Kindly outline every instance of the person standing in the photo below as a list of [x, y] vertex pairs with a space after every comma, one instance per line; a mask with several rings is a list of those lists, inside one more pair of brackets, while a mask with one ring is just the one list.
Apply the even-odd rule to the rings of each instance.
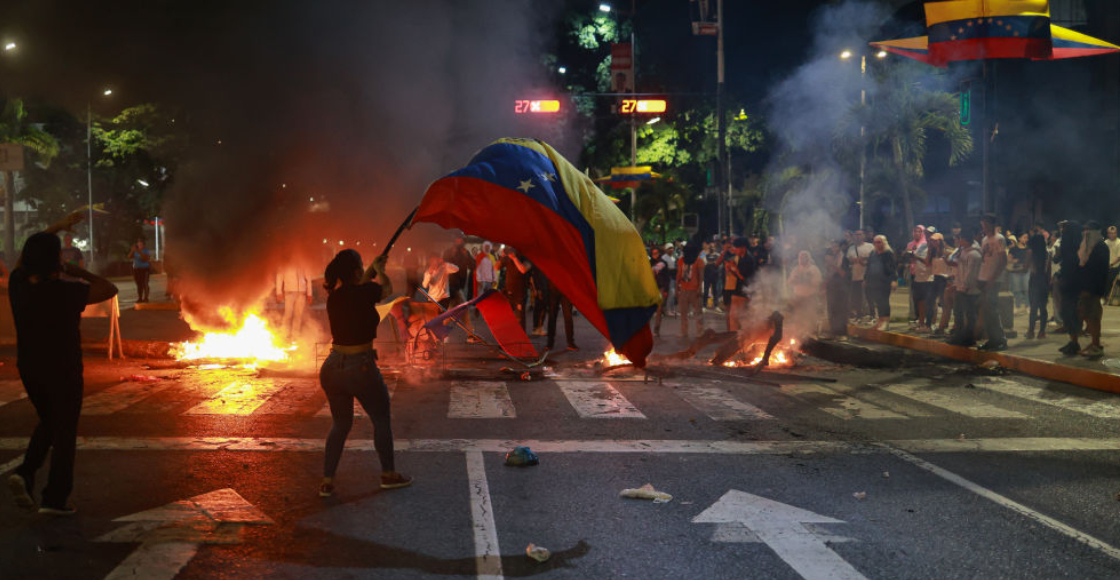
[[1039, 328], [1037, 338], [1042, 339], [1046, 338], [1046, 328], [1048, 321], [1047, 305], [1051, 280], [1050, 258], [1043, 229], [1040, 224], [1036, 224], [1027, 243], [1028, 248], [1027, 259], [1029, 266], [1028, 295], [1029, 305], [1029, 317], [1027, 339], [1036, 338], [1035, 327], [1037, 321]]
[[[444, 261], [457, 267], [457, 271], [451, 274], [449, 278], [450, 307], [452, 308], [467, 301], [473, 275], [472, 269], [475, 265], [475, 261], [465, 246], [466, 241], [464, 235], [458, 235], [453, 245], [444, 252]], [[463, 324], [468, 328], [472, 328], [469, 309], [462, 313]]]
[[685, 246], [682, 256], [678, 258], [676, 270], [677, 276], [676, 282], [678, 290], [678, 304], [681, 326], [681, 338], [689, 338], [688, 322], [690, 315], [694, 317], [697, 337], [702, 334], [703, 326], [703, 313], [700, 292], [701, 285], [704, 274], [704, 260], [700, 258], [698, 244], [694, 243]]
[[915, 317], [917, 332], [929, 332], [930, 328], [927, 313], [936, 312], [936, 301], [933, 294], [934, 286], [934, 276], [932, 266], [932, 256], [930, 251], [925, 228], [918, 225], [915, 229], [916, 239], [908, 244], [908, 249], [906, 253], [910, 262], [909, 271], [911, 278], [911, 302]]
[[355, 398], [371, 419], [374, 429], [374, 444], [381, 466], [380, 485], [381, 489], [395, 489], [411, 485], [412, 479], [396, 471], [390, 407], [390, 397], [382, 375], [377, 365], [377, 352], [373, 348], [380, 319], [375, 306], [384, 296], [392, 294], [391, 281], [385, 273], [386, 255], [378, 256], [363, 273], [362, 257], [354, 250], [348, 249], [338, 253], [326, 268], [324, 286], [328, 294], [327, 309], [332, 339], [332, 350], [320, 369], [320, 384], [328, 400], [333, 423], [325, 447], [323, 479], [318, 491], [321, 497], [331, 497], [335, 491], [334, 479], [347, 437], [352, 427]]
[[497, 267], [498, 261], [496, 257], [492, 252], [492, 244], [487, 241], [482, 244], [481, 251], [475, 256], [475, 274], [474, 278], [475, 286], [475, 296], [478, 296], [487, 290], [495, 288], [497, 283]]
[[549, 295], [551, 284], [540, 268], [533, 268], [529, 273], [530, 291], [530, 301], [532, 305], [532, 329], [531, 336], [546, 336], [545, 325], [548, 312], [551, 306]]
[[526, 325], [526, 313], [525, 308], [528, 285], [527, 274], [532, 266], [529, 262], [520, 259], [515, 248], [507, 247], [500, 263], [501, 268], [505, 270], [505, 279], [503, 292], [512, 307], [520, 325], [524, 329]]
[[822, 288], [822, 275], [808, 251], [798, 252], [797, 265], [791, 269], [787, 281], [791, 295], [790, 307], [793, 315], [793, 329], [809, 335], [816, 335], [818, 323], [820, 318], [820, 296]]
[[734, 290], [731, 300], [731, 305], [728, 315], [729, 331], [737, 331], [741, 328], [743, 320], [747, 317], [754, 289], [752, 286], [759, 271], [759, 267], [754, 258], [748, 251], [748, 241], [743, 238], [738, 238], [733, 245], [736, 258], [734, 265]]
[[276, 300], [284, 305], [284, 310], [281, 325], [284, 339], [288, 341], [294, 340], [300, 335], [304, 319], [305, 307], [311, 304], [313, 295], [310, 278], [302, 266], [292, 263], [277, 271], [274, 285]]
[[957, 246], [956, 257], [952, 260], [956, 265], [956, 272], [954, 278], [955, 291], [954, 296], [954, 311], [955, 325], [953, 333], [947, 343], [952, 345], [970, 347], [975, 345], [976, 341], [975, 337], [979, 307], [978, 303], [981, 293], [979, 275], [982, 264], [982, 257], [978, 247], [974, 242], [972, 232], [962, 228], [958, 230], [956, 241]]
[[850, 272], [842, 242], [838, 240], [831, 243], [826, 253], [824, 264], [825, 268], [824, 274], [829, 326], [829, 334], [833, 337], [839, 337], [846, 336], [849, 313], [849, 304], [848, 297]]
[[704, 263], [704, 272], [703, 289], [701, 297], [702, 308], [715, 308], [721, 298], [717, 291], [717, 281], [720, 275], [717, 263], [719, 257], [712, 243], [706, 241], [701, 258]]
[[[931, 235], [928, 242], [928, 250], [925, 262], [933, 276], [932, 288], [928, 294], [926, 305], [926, 311], [925, 328], [932, 330], [934, 326], [934, 322], [938, 320], [938, 303], [944, 312], [948, 310], [945, 299], [945, 294], [951, 274], [950, 269], [946, 261], [946, 248], [943, 234], [938, 232]], [[933, 331], [933, 336], [940, 336], [944, 334], [944, 330], [939, 323], [938, 330]], [[945, 318], [947, 324], [948, 317]]]
[[1016, 237], [1012, 234], [1008, 239], [1013, 241], [1013, 245], [1008, 249], [1008, 262], [1006, 267], [1009, 285], [1013, 298], [1015, 311], [1027, 310], [1029, 302], [1029, 266], [1027, 256], [1029, 235], [1024, 233]]
[[986, 351], [1001, 351], [1006, 349], [1007, 345], [1002, 326], [999, 309], [999, 284], [1007, 263], [1007, 253], [1003, 238], [996, 230], [996, 217], [992, 214], [985, 214], [981, 220], [984, 236], [981, 249], [982, 263], [979, 279], [982, 291], [983, 326], [987, 340], [979, 349]]
[[657, 286], [662, 298], [661, 304], [659, 304], [654, 316], [654, 323], [653, 332], [654, 336], [660, 336], [660, 328], [663, 317], [668, 309], [668, 303], [670, 280], [670, 273], [667, 265], [663, 258], [661, 247], [653, 246], [650, 251], [650, 266]]
[[[28, 238], [23, 247], [18, 266], [11, 274], [9, 281], [9, 295], [16, 331], [18, 373], [39, 420], [30, 438], [22, 463], [8, 479], [8, 484], [18, 506], [29, 511], [37, 506], [34, 498], [36, 474], [50, 453], [49, 480], [42, 492], [38, 513], [59, 516], [73, 515], [77, 511], [67, 503], [73, 485], [77, 430], [81, 410], [84, 387], [80, 329], [81, 314], [87, 305], [109, 300], [118, 293], [116, 286], [104, 279], [73, 265], [62, 263], [62, 245], [56, 233], [70, 228], [82, 220], [80, 211]], [[64, 273], [78, 282], [65, 280], [59, 276]]]
[[1078, 307], [1079, 314], [1084, 321], [1091, 340], [1091, 345], [1080, 351], [1081, 355], [1090, 358], [1096, 358], [1104, 355], [1101, 343], [1102, 301], [1105, 298], [1110, 260], [1109, 248], [1102, 239], [1100, 225], [1094, 221], [1089, 221], [1084, 226], [1083, 239], [1078, 251], [1079, 264], [1081, 268], [1081, 279]]
[[1047, 249], [1051, 266], [1051, 310], [1056, 327], [1055, 332], [1062, 333], [1066, 331], [1063, 321], [1063, 308], [1061, 300], [1061, 287], [1062, 279], [1061, 270], [1062, 266], [1061, 247], [1062, 243], [1061, 234], [1064, 222], [1059, 222], [1058, 233], [1049, 237]]
[[890, 299], [891, 292], [897, 285], [895, 278], [897, 263], [892, 250], [884, 235], [876, 235], [873, 241], [873, 252], [866, 260], [866, 271], [864, 277], [864, 288], [868, 298], [873, 304], [878, 316], [874, 328], [884, 331], [888, 329], [891, 314]]
[[138, 297], [137, 302], [142, 303], [148, 302], [149, 296], [149, 284], [151, 264], [150, 261], [150, 252], [145, 247], [145, 240], [139, 237], [130, 250], [126, 258], [133, 260], [133, 267], [134, 281], [136, 285]]
[[735, 264], [738, 259], [733, 247], [733, 241], [726, 238], [723, 241], [723, 249], [717, 262], [717, 268], [720, 268], [722, 272], [718, 279], [720, 291], [719, 299], [722, 305], [721, 311], [729, 318], [731, 298], [734, 293], [734, 288], [736, 279]]
[[1106, 296], [1110, 298], [1115, 281], [1120, 273], [1120, 238], [1118, 238], [1116, 226], [1108, 226], [1105, 242], [1110, 252], [1110, 258], [1108, 278], [1106, 286], [1107, 290]]
[[433, 301], [437, 302], [444, 310], [448, 309], [451, 304], [451, 275], [459, 271], [458, 267], [453, 264], [444, 261], [439, 253], [431, 252], [428, 259], [428, 267], [424, 274], [421, 285]]
[[867, 242], [863, 231], [857, 230], [853, 233], [854, 239], [852, 245], [848, 248], [847, 257], [851, 274], [849, 295], [851, 315], [858, 322], [866, 313], [865, 306], [868, 302], [865, 292], [864, 284], [865, 274], [869, 258], [874, 251], [873, 244]]
[[573, 309], [570, 300], [558, 290], [554, 283], [549, 282], [549, 288], [548, 295], [550, 303], [547, 329], [547, 343], [546, 350], [552, 350], [555, 343], [557, 317], [562, 309], [564, 320], [565, 335], [567, 342], [567, 350], [573, 352], [580, 350], [575, 342], [574, 330]]
[[1080, 245], [1077, 239], [1077, 232], [1082, 230], [1079, 223], [1068, 220], [1060, 223], [1061, 235], [1061, 243], [1058, 263], [1060, 267], [1058, 288], [1060, 292], [1060, 303], [1062, 323], [1061, 329], [1065, 331], [1071, 340], [1058, 350], [1062, 353], [1071, 356], [1078, 354], [1081, 349], [1079, 341], [1083, 323], [1078, 312], [1078, 303], [1082, 278], [1081, 273], [1079, 254]]

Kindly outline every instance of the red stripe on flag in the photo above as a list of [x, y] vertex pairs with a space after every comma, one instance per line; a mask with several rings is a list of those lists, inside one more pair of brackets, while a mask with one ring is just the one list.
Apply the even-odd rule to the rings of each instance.
[[511, 305], [505, 296], [499, 293], [494, 293], [475, 304], [495, 339], [507, 353], [518, 358], [535, 359], [539, 356], [525, 331], [514, 313]]
[[980, 38], [974, 39], [930, 43], [929, 48], [930, 61], [940, 67], [949, 62], [990, 59], [1012, 59], [1016, 58], [1027, 59], [1046, 60], [1051, 58], [1051, 40], [1034, 38]]

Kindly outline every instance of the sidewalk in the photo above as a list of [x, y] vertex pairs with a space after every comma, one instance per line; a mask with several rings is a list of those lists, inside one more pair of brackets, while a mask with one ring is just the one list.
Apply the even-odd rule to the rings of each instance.
[[[980, 364], [989, 361], [995, 361], [1004, 367], [1030, 375], [1051, 380], [1065, 382], [1099, 390], [1120, 393], [1120, 338], [1120, 307], [1105, 306], [1102, 324], [1102, 344], [1106, 350], [1104, 356], [1098, 359], [1089, 359], [1079, 356], [1065, 356], [1057, 350], [1069, 341], [1066, 334], [1053, 334], [1054, 323], [1047, 325], [1048, 338], [1028, 340], [1024, 338], [1029, 322], [1027, 314], [1015, 315], [1012, 327], [1017, 333], [1017, 337], [1007, 339], [1008, 347], [1005, 351], [993, 353], [982, 352], [976, 349], [947, 345], [942, 338], [919, 335], [911, 331], [906, 321], [910, 296], [907, 288], [900, 288], [891, 295], [892, 321], [886, 332], [853, 325], [849, 325], [849, 334], [854, 337], [922, 351], [959, 360]], [[1081, 343], [1083, 347], [1088, 345], [1088, 338], [1083, 336]]]

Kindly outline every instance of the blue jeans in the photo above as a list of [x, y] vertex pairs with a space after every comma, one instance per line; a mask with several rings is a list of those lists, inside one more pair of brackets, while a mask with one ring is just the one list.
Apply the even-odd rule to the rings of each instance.
[[1009, 288], [1014, 298], [1014, 307], [1018, 308], [1029, 306], [1029, 278], [1030, 274], [1027, 272], [1008, 272]]
[[329, 403], [333, 424], [327, 439], [324, 469], [324, 476], [333, 477], [337, 469], [346, 439], [352, 426], [354, 411], [354, 399], [357, 399], [373, 422], [375, 448], [380, 460], [382, 471], [395, 471], [392, 430], [391, 429], [390, 402], [388, 390], [377, 364], [377, 355], [373, 350], [357, 354], [342, 354], [332, 351], [320, 369], [320, 383]]

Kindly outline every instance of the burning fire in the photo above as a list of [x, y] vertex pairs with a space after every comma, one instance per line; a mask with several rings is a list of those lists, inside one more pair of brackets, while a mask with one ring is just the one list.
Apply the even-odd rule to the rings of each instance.
[[172, 349], [172, 355], [179, 361], [212, 360], [235, 360], [253, 367], [265, 362], [278, 362], [288, 360], [289, 354], [280, 341], [268, 327], [267, 322], [257, 314], [252, 312], [246, 315], [240, 326], [236, 327], [237, 317], [230, 308], [222, 308], [219, 313], [237, 330], [205, 332], [200, 340], [193, 342], [184, 342], [175, 344]]
[[[788, 367], [794, 364], [794, 358], [797, 343], [796, 339], [790, 339], [787, 344], [778, 344], [771, 353], [768, 366], [775, 367]], [[755, 366], [761, 363], [765, 351], [759, 348], [760, 352], [755, 355], [754, 359], [748, 362], [744, 360], [732, 360], [722, 363], [726, 367], [733, 367]]]
[[624, 356], [618, 353], [612, 348], [604, 353], [602, 360], [602, 365], [609, 367], [631, 364], [631, 361]]

